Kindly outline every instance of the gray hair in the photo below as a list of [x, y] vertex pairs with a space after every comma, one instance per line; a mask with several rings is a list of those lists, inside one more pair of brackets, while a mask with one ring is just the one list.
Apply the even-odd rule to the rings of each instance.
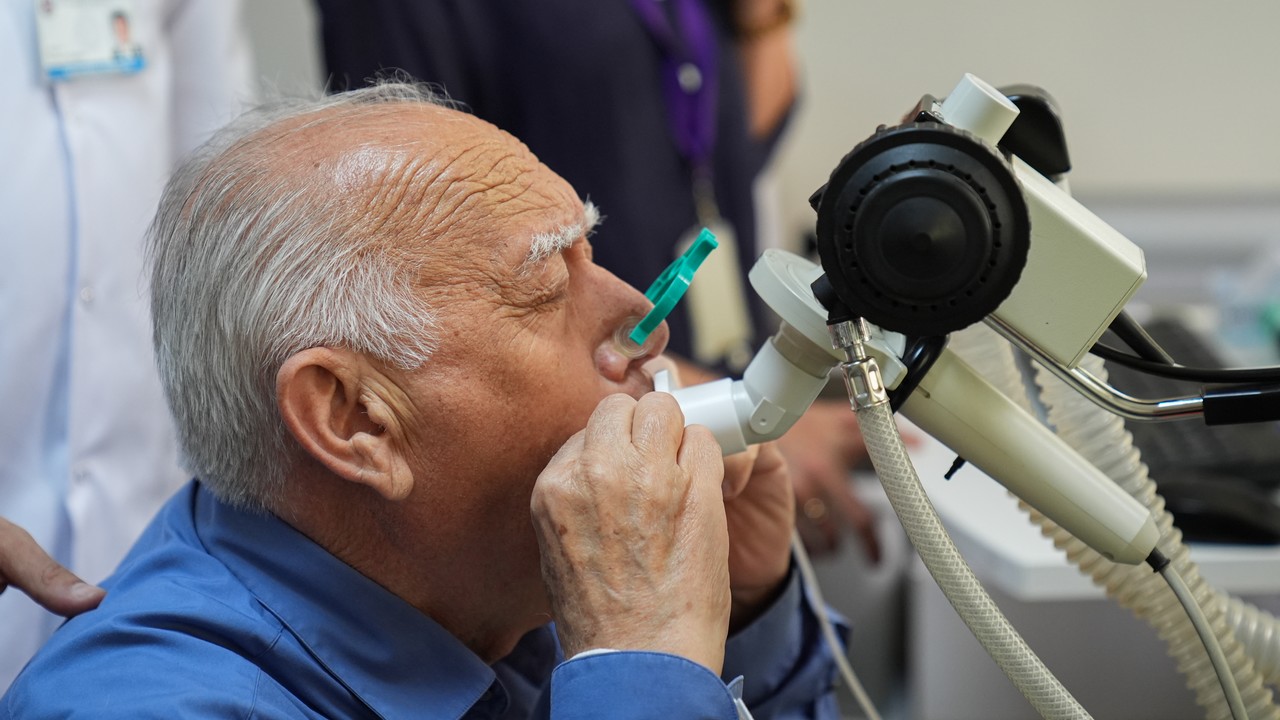
[[289, 135], [303, 129], [333, 127], [379, 103], [450, 104], [424, 87], [394, 82], [315, 100], [278, 101], [249, 112], [216, 135], [181, 166], [166, 187], [147, 239], [156, 359], [169, 404], [176, 421], [184, 465], [222, 499], [242, 507], [263, 508], [274, 506], [288, 469], [301, 452], [276, 410], [276, 374], [287, 357], [312, 346], [342, 347], [365, 353], [404, 370], [425, 363], [435, 345], [436, 317], [415, 290], [422, 259], [366, 230], [385, 218], [372, 218], [367, 196], [353, 199], [331, 188], [317, 188], [304, 173], [281, 172], [281, 163], [290, 160]]

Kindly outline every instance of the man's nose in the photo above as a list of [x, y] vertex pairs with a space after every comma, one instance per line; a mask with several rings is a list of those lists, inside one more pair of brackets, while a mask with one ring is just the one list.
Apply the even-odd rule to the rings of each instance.
[[592, 297], [607, 335], [595, 353], [598, 368], [604, 376], [621, 383], [628, 375], [631, 368], [637, 367], [660, 355], [666, 347], [671, 333], [664, 321], [652, 329], [644, 343], [638, 344], [629, 339], [629, 335], [639, 321], [654, 307], [642, 293], [603, 269], [597, 267], [597, 292]]

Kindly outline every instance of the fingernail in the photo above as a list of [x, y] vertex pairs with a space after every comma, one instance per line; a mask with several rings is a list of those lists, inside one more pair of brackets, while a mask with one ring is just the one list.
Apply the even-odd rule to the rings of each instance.
[[88, 600], [97, 597], [101, 591], [100, 588], [81, 581], [74, 584], [69, 590], [70, 596], [75, 600]]

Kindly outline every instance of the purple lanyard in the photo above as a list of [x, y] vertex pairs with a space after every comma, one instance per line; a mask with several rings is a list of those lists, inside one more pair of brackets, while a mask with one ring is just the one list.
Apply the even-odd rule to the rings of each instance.
[[679, 151], [698, 175], [709, 173], [716, 128], [717, 74], [717, 49], [713, 22], [702, 0], [630, 0], [633, 6], [663, 53], [663, 86], [669, 124]]

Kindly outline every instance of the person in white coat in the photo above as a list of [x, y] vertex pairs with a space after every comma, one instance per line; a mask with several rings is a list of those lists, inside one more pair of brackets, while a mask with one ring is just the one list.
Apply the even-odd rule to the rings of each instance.
[[[0, 58], [10, 78], [0, 122], [0, 332], [0, 395], [6, 406], [0, 417], [0, 515], [26, 529], [54, 558], [91, 583], [100, 581], [113, 570], [158, 507], [187, 477], [179, 466], [174, 433], [154, 367], [142, 266], [142, 240], [164, 183], [179, 159], [252, 100], [249, 49], [241, 27], [239, 0], [123, 0], [119, 2], [3, 0], [0, 4]], [[20, 592], [0, 594], [0, 690], [6, 687], [61, 620]], [[127, 11], [131, 40], [139, 51], [126, 57], [114, 52], [113, 15]]]

